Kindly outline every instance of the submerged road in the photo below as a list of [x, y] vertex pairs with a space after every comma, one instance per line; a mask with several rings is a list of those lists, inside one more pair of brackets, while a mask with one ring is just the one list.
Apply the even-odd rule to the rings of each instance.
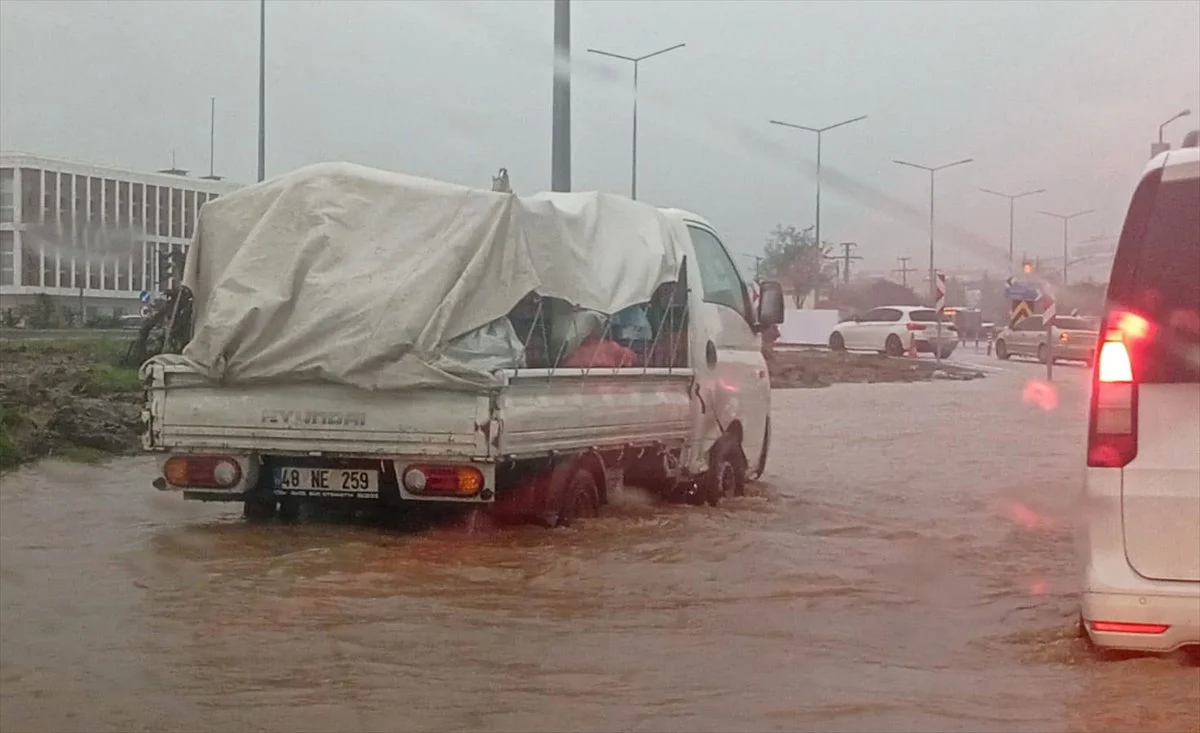
[[657, 505], [631, 490], [599, 520], [571, 530], [514, 529], [469, 536], [440, 531], [402, 532], [348, 525], [249, 526], [232, 506], [200, 506], [150, 489], [153, 461], [134, 458], [96, 467], [48, 463], [3, 477], [0, 487], [0, 731], [611, 731], [1187, 731], [1200, 730], [1200, 669], [1179, 658], [1100, 659], [1075, 637], [1076, 585], [1070, 521], [1082, 474], [1086, 370], [1062, 365], [1051, 388], [1038, 383], [1045, 367], [976, 357], [969, 348], [954, 357], [987, 365], [989, 378], [973, 382], [861, 385], [775, 392], [776, 445], [766, 478], [750, 495], [713, 509]]

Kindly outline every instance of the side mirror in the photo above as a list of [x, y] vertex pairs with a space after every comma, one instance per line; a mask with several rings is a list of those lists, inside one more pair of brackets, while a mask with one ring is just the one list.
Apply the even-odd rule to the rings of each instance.
[[757, 318], [757, 324], [760, 329], [784, 323], [785, 311], [785, 300], [782, 286], [776, 281], [762, 281], [759, 285], [759, 300]]

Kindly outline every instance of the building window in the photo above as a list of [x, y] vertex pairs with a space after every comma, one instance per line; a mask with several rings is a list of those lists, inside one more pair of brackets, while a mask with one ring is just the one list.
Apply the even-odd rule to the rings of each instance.
[[181, 238], [183, 234], [182, 222], [184, 217], [184, 192], [178, 189], [170, 189], [172, 201], [171, 210], [171, 220], [170, 237]]
[[57, 273], [53, 251], [48, 251], [43, 243], [41, 250], [43, 280], [42, 285], [45, 287], [57, 287], [57, 281], [56, 277]]
[[22, 205], [21, 220], [26, 223], [43, 221], [41, 170], [27, 169], [21, 169], [21, 193]]
[[145, 224], [143, 211], [145, 188], [144, 184], [136, 183], [131, 184], [131, 192], [133, 212], [132, 215], [132, 225], [134, 230], [139, 233], [145, 233]]
[[14, 177], [14, 169], [10, 168], [2, 168], [0, 171], [0, 222], [12, 222], [14, 218], [15, 188]]
[[169, 207], [170, 193], [170, 189], [159, 187], [157, 199], [157, 235], [164, 237], [169, 236], [170, 228]]
[[87, 221], [87, 197], [88, 193], [87, 184], [88, 179], [84, 176], [76, 175], [73, 178], [73, 185], [71, 194], [74, 202], [72, 209], [74, 213], [73, 219], [76, 226], [75, 231], [79, 231], [80, 225]]
[[88, 199], [90, 203], [90, 215], [87, 220], [92, 223], [101, 223], [103, 220], [103, 179], [96, 177], [91, 177], [87, 179], [88, 191]]
[[11, 231], [0, 231], [0, 286], [10, 286], [15, 285], [15, 250], [14, 233]]
[[65, 253], [60, 250], [57, 257], [58, 277], [58, 285], [62, 288], [71, 288], [73, 285], [72, 281], [71, 258], [69, 253]]
[[102, 290], [102, 281], [101, 270], [103, 263], [99, 258], [89, 262], [85, 255], [84, 261], [84, 265], [88, 270], [88, 288], [94, 290]]
[[26, 242], [22, 241], [19, 248], [21, 261], [21, 284], [24, 286], [40, 286], [41, 263], [38, 251], [28, 246]]

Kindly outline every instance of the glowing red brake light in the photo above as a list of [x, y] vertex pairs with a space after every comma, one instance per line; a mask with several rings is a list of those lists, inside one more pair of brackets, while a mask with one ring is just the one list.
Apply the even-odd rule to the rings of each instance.
[[1136, 418], [1137, 388], [1134, 377], [1135, 370], [1130, 347], [1131, 343], [1146, 337], [1150, 331], [1150, 324], [1146, 319], [1136, 314], [1121, 311], [1110, 313], [1102, 330], [1104, 334], [1095, 362], [1089, 421], [1087, 463], [1088, 467], [1118, 468], [1128, 465], [1137, 455], [1137, 422]]
[[1132, 368], [1132, 363], [1128, 349], [1123, 341], [1106, 339], [1101, 345], [1098, 359], [1097, 376], [1098, 381], [1104, 383], [1132, 383], [1133, 379]]
[[1091, 621], [1087, 622], [1093, 631], [1102, 632], [1130, 633], [1143, 634], [1160, 634], [1165, 632], [1169, 627], [1168, 625], [1125, 622], [1101, 621]]

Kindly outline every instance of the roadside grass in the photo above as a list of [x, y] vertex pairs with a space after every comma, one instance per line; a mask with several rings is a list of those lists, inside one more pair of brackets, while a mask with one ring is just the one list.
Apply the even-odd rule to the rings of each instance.
[[15, 406], [0, 405], [0, 470], [5, 470], [16, 467], [22, 462], [22, 456], [17, 446], [13, 430], [19, 418], [19, 414]]
[[78, 359], [81, 363], [100, 364], [112, 366], [120, 366], [132, 340], [107, 337], [92, 338], [60, 339], [18, 339], [12, 338], [0, 339], [0, 361], [6, 361], [10, 359], [35, 359], [40, 357], [69, 356]]
[[[19, 375], [33, 375], [39, 371], [39, 365], [50, 364], [67, 368], [61, 379], [79, 396], [96, 397], [138, 394], [142, 389], [135, 369], [122, 365], [130, 339], [106, 337], [65, 339], [0, 339], [0, 381], [8, 374]], [[31, 459], [24, 454], [21, 437], [31, 422], [39, 424], [50, 417], [51, 405], [0, 404], [0, 471], [11, 470]], [[104, 452], [69, 444], [60, 444], [53, 452], [53, 456], [66, 460], [84, 463], [96, 463], [110, 458]]]

